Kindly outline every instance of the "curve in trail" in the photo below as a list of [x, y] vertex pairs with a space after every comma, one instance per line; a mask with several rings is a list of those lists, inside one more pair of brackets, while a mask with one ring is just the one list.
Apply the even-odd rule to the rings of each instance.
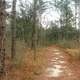
[[[45, 69], [44, 76], [43, 74], [44, 78], [43, 76], [42, 80], [80, 80], [80, 76], [76, 74], [78, 73], [75, 72], [75, 67], [74, 66], [71, 62], [70, 59], [71, 59], [70, 55], [64, 52], [58, 48], [52, 48], [54, 49], [50, 48], [49, 48], [47, 52], [49, 52], [50, 57], [47, 57], [47, 67]], [[41, 77], [40, 78], [41, 80]]]

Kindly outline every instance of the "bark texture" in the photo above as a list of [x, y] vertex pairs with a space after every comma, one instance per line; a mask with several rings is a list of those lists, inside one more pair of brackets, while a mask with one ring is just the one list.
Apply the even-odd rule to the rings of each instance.
[[36, 10], [37, 6], [37, 0], [34, 0], [33, 13], [33, 23], [32, 36], [32, 46], [31, 46], [34, 52], [34, 60], [36, 57], [36, 53], [37, 41], [37, 28], [36, 23], [37, 11], [36, 13], [37, 9]]
[[11, 21], [12, 27], [11, 25], [12, 29], [12, 41], [11, 52], [11, 56], [13, 60], [16, 54], [16, 1], [18, 0], [13, 0], [12, 9], [12, 23]]
[[0, 73], [1, 75], [5, 73], [5, 68], [4, 70], [5, 66], [5, 50], [4, 46], [5, 34], [4, 35], [5, 31], [5, 0], [0, 0]]

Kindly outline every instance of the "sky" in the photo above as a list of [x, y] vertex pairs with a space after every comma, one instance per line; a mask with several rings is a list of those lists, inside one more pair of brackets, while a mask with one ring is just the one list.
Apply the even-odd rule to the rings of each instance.
[[[46, 13], [43, 13], [42, 18], [42, 23], [43, 27], [49, 26], [48, 25], [51, 21], [55, 22], [56, 21], [60, 18], [60, 14], [58, 12], [55, 8], [54, 6], [52, 10], [52, 8], [49, 8], [49, 9], [44, 12]], [[70, 5], [73, 11], [73, 13], [75, 13], [74, 10], [74, 8], [73, 3]], [[17, 0], [17, 5], [19, 5], [19, 0]], [[53, 1], [51, 0], [43, 0], [46, 1]], [[6, 0], [11, 2], [13, 1], [11, 0]], [[11, 11], [11, 9], [6, 10], [9, 11]], [[19, 8], [20, 7], [17, 7], [17, 11]], [[32, 2], [32, 0], [28, 0], [31, 2]], [[22, 0], [24, 1], [26, 0]]]
[[[51, 8], [49, 9], [45, 11], [47, 12], [43, 13], [42, 18], [42, 23], [43, 27], [45, 27], [50, 23], [48, 22], [53, 21], [54, 23], [54, 21], [59, 19], [59, 15], [54, 7], [52, 10]], [[53, 1], [51, 0], [43, 0], [46, 1]], [[32, 2], [32, 0], [28, 0], [31, 2]], [[22, 0], [24, 1], [26, 0]]]
[[[57, 10], [56, 12], [54, 8], [54, 10], [50, 9], [49, 9], [41, 16], [43, 17], [42, 21], [44, 22], [42, 22], [44, 25], [45, 27], [45, 23], [49, 23], [48, 22], [53, 20], [54, 21], [58, 19], [59, 17], [58, 12], [57, 14]], [[17, 0], [17, 5], [19, 5], [19, 1]], [[43, 0], [46, 1], [53, 1], [51, 0]], [[11, 2], [13, 1], [11, 0], [7, 0]], [[9, 11], [11, 11], [11, 9], [6, 10]], [[28, 0], [31, 2], [32, 2], [32, 0]], [[24, 1], [26, 0], [22, 0]], [[18, 7], [17, 8], [18, 10]]]
[[60, 17], [58, 13], [57, 12], [57, 11], [50, 9], [46, 11], [42, 16], [42, 23], [45, 28], [47, 24], [48, 26], [49, 22], [53, 21], [54, 23], [54, 21], [59, 19]]

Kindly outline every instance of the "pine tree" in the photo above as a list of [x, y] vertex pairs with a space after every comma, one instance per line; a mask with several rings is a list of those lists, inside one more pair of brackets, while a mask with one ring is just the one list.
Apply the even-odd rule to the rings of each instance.
[[11, 52], [11, 56], [13, 60], [16, 54], [16, 0], [13, 0], [12, 9], [12, 24], [11, 22], [12, 26], [11, 24], [12, 30], [12, 41]]
[[5, 73], [4, 66], [5, 68], [5, 50], [4, 46], [5, 34], [4, 35], [5, 31], [5, 0], [0, 0], [0, 73], [1, 75]]
[[33, 11], [33, 24], [32, 37], [32, 48], [34, 52], [34, 59], [36, 59], [36, 53], [37, 41], [37, 35], [36, 30], [37, 32], [36, 28], [37, 29], [36, 25], [36, 21], [37, 13], [36, 14], [37, 6], [37, 0], [34, 0]]

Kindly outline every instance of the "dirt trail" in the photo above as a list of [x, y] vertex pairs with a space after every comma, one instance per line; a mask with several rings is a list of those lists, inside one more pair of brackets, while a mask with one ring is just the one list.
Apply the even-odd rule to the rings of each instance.
[[46, 62], [47, 64], [45, 69], [42, 75], [39, 76], [41, 77], [37, 77], [38, 79], [39, 80], [80, 80], [80, 67], [76, 66], [77, 65], [75, 64], [80, 65], [76, 63], [78, 62], [74, 61], [76, 62], [73, 61], [71, 56], [62, 50], [56, 47], [57, 48], [51, 47], [50, 47], [46, 49], [45, 53], [47, 53], [46, 56]]

